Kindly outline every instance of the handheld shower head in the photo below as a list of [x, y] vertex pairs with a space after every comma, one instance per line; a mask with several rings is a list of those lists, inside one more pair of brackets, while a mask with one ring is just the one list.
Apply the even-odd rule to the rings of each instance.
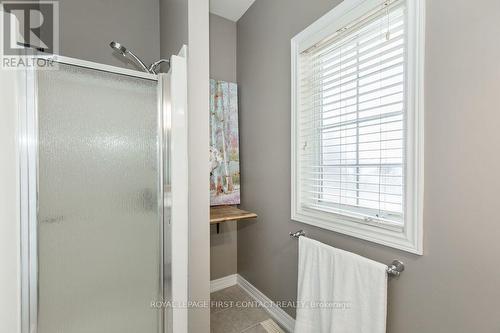
[[121, 44], [115, 41], [113, 41], [108, 45], [114, 50], [121, 54], [122, 56], [130, 58], [143, 70], [148, 73], [152, 73], [154, 74], [156, 73], [150, 71], [143, 61], [142, 61], [133, 53]]
[[140, 60], [137, 56], [120, 43], [115, 41], [111, 41], [109, 45], [112, 49], [116, 51], [123, 56], [133, 60], [140, 68], [146, 72], [153, 74], [157, 74], [157, 68], [163, 63], [171, 64], [170, 63], [170, 61], [166, 59], [161, 59], [155, 62], [148, 68], [144, 63], [144, 62]]
[[121, 55], [126, 56], [127, 50], [124, 46], [117, 42], [113, 41], [109, 44], [111, 48], [119, 52]]

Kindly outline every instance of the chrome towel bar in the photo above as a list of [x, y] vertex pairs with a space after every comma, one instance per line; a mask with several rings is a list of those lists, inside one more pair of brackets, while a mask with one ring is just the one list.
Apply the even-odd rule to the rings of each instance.
[[[394, 260], [387, 268], [386, 272], [387, 271], [388, 275], [397, 277], [404, 271], [405, 267], [403, 262], [399, 260]], [[290, 232], [289, 235], [292, 239], [297, 239], [302, 236], [304, 236], [307, 234], [302, 230], [301, 230], [294, 232]]]

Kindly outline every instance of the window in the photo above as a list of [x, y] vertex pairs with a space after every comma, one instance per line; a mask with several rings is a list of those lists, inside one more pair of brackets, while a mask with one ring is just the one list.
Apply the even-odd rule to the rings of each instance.
[[292, 39], [292, 219], [408, 251], [421, 254], [422, 223], [423, 135], [423, 0], [394, 0], [390, 1], [370, 0], [346, 0], [312, 25]]

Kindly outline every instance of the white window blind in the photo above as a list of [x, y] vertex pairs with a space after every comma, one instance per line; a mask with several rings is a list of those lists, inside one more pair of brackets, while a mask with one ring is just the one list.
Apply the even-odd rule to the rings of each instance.
[[298, 194], [302, 208], [328, 212], [350, 217], [360, 222], [384, 226], [402, 227], [404, 223], [405, 183], [406, 92], [407, 25], [405, 1], [401, 0], [386, 4], [368, 13], [320, 42], [300, 53], [298, 58], [297, 141], [297, 160]]

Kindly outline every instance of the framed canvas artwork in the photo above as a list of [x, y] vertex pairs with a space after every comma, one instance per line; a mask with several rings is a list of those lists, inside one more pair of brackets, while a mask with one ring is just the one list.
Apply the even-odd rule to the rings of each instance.
[[209, 153], [210, 159], [209, 163], [210, 171], [210, 198], [211, 206], [224, 205], [232, 205], [240, 203], [240, 176], [239, 153], [238, 114], [237, 84], [229, 82], [214, 80], [210, 80], [210, 149]]

